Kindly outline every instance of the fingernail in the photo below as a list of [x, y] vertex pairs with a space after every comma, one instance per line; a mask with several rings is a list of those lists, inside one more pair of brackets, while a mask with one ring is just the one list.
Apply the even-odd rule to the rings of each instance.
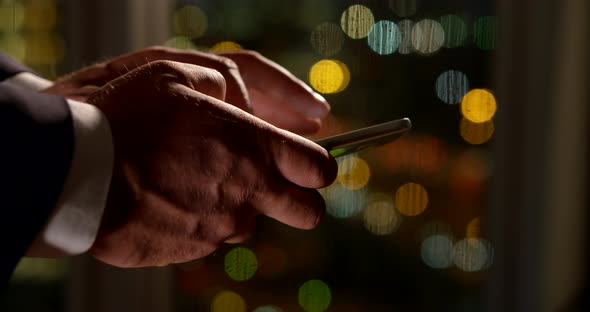
[[313, 95], [316, 99], [329, 105], [325, 98], [323, 96], [316, 92], [313, 92]]

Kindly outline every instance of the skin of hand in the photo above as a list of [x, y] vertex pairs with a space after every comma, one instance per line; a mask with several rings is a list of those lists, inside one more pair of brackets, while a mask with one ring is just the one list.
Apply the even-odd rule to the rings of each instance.
[[276, 127], [224, 101], [226, 92], [225, 79], [218, 71], [196, 65], [167, 61], [155, 61], [137, 68], [105, 85], [89, 96], [87, 101], [101, 109], [109, 121], [114, 143], [115, 161], [110, 189], [104, 214], [96, 241], [90, 250], [91, 255], [102, 261], [120, 267], [140, 267], [184, 262], [208, 255], [222, 244], [242, 241], [254, 227], [256, 216], [262, 214], [296, 228], [309, 229], [317, 226], [325, 211], [325, 203], [315, 188], [324, 187], [334, 181], [337, 171], [336, 161], [323, 148], [304, 138]]
[[152, 47], [123, 55], [109, 61], [87, 67], [58, 79], [53, 86], [42, 92], [60, 95], [76, 100], [84, 101], [90, 94], [110, 81], [138, 67], [157, 60], [167, 60], [192, 64], [210, 68], [216, 70], [224, 76], [227, 85], [226, 102], [249, 112], [278, 127], [300, 134], [312, 134], [318, 131], [321, 126], [321, 121], [329, 112], [330, 108], [325, 99], [315, 92], [308, 86], [285, 69], [256, 52], [250, 51], [243, 51], [221, 52], [217, 54], [161, 47]]

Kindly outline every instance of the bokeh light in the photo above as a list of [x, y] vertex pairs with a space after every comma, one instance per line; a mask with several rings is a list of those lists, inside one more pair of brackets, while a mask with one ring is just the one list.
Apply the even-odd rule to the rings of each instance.
[[222, 41], [213, 45], [210, 50], [211, 52], [220, 51], [230, 51], [243, 50], [242, 46], [235, 42], [229, 41]]
[[477, 238], [481, 236], [481, 224], [480, 217], [476, 217], [469, 222], [466, 228], [466, 237], [469, 238]]
[[334, 183], [330, 186], [319, 190], [326, 202], [326, 208], [328, 213], [334, 217], [339, 218], [347, 218], [355, 216], [362, 211], [366, 204], [367, 194], [366, 188], [363, 188], [352, 191], [344, 187], [339, 183]]
[[29, 33], [24, 36], [24, 39], [26, 46], [25, 62], [31, 65], [52, 65], [62, 60], [65, 52], [65, 45], [64, 40], [60, 34], [56, 33], [51, 33], [35, 32], [33, 33]]
[[415, 23], [411, 20], [406, 19], [399, 22], [398, 27], [401, 34], [401, 41], [398, 50], [399, 54], [409, 54], [415, 51], [412, 44], [412, 29]]
[[428, 200], [428, 196], [427, 192], [424, 187], [416, 183], [408, 183], [403, 185], [398, 188], [395, 194], [395, 206], [403, 215], [410, 216], [416, 216], [422, 213], [427, 208]]
[[386, 193], [372, 193], [367, 200], [367, 206], [364, 211], [363, 218], [365, 227], [372, 233], [376, 235], [387, 235], [393, 233], [398, 228], [401, 223], [401, 217], [395, 207], [393, 196]]
[[12, 33], [7, 33], [9, 34], [0, 35], [0, 50], [5, 53], [9, 55], [18, 61], [23, 62], [25, 58], [26, 54], [26, 49], [27, 47], [25, 43], [24, 38], [20, 35]]
[[486, 187], [485, 183], [491, 174], [492, 170], [488, 155], [482, 150], [471, 149], [461, 153], [452, 164], [450, 168], [448, 182], [450, 194], [457, 205], [461, 204], [466, 207], [472, 206], [480, 202]]
[[369, 181], [371, 174], [370, 169], [368, 163], [364, 160], [357, 157], [352, 156], [339, 160], [338, 166], [338, 170], [337, 181], [346, 188], [350, 190], [357, 190], [362, 188], [366, 186]]
[[341, 27], [345, 34], [347, 34], [350, 38], [355, 39], [361, 39], [367, 37], [368, 33], [375, 22], [374, 16], [371, 10], [367, 7], [359, 4], [355, 4], [346, 9], [342, 14], [341, 19]]
[[440, 23], [437, 21], [429, 19], [425, 19], [416, 23], [412, 29], [412, 36], [411, 40], [414, 47], [417, 52], [424, 55], [428, 55], [432, 54], [436, 52], [441, 48], [445, 41], [445, 35], [444, 30]]
[[476, 46], [483, 50], [491, 50], [495, 48], [496, 40], [496, 18], [493, 16], [485, 16], [479, 18], [474, 22], [473, 31], [473, 39]]
[[320, 55], [329, 57], [335, 55], [340, 52], [343, 46], [344, 42], [344, 35], [341, 29], [337, 24], [327, 22], [316, 26], [311, 33], [311, 37], [310, 41], [313, 48]]
[[448, 235], [437, 234], [428, 237], [422, 241], [420, 249], [421, 257], [425, 264], [434, 269], [441, 269], [450, 267], [453, 262], [453, 239]]
[[183, 49], [188, 50], [197, 49], [197, 47], [192, 40], [193, 39], [183, 36], [176, 36], [167, 40], [164, 44], [165, 46], [179, 49]]
[[40, 31], [46, 31], [50, 30], [55, 27], [57, 20], [57, 10], [56, 3], [52, 0], [37, 0], [24, 7], [24, 28], [29, 30]]
[[453, 249], [453, 261], [458, 268], [466, 272], [475, 272], [483, 270], [489, 267], [493, 261], [493, 249], [489, 243], [489, 242], [476, 238], [467, 238], [457, 242]]
[[53, 259], [31, 258], [25, 257], [20, 260], [11, 277], [13, 280], [24, 281], [29, 280], [46, 281], [56, 281], [61, 279], [65, 276], [66, 270], [66, 264], [63, 260], [57, 259]]
[[483, 89], [473, 89], [464, 96], [461, 103], [461, 111], [464, 117], [470, 121], [476, 123], [482, 123], [491, 120], [495, 114], [497, 109], [496, 101], [494, 95], [489, 90]]
[[329, 306], [331, 302], [332, 298], [331, 291], [327, 284], [320, 280], [309, 280], [302, 285], [299, 289], [298, 296], [298, 300], [299, 304], [305, 311], [310, 312], [321, 312], [326, 310]]
[[265, 306], [260, 306], [253, 310], [253, 312], [282, 312], [284, 311], [280, 308], [276, 306], [272, 305], [267, 305]]
[[227, 253], [225, 257], [224, 264], [224, 269], [229, 277], [236, 281], [245, 281], [253, 277], [257, 270], [258, 266], [258, 262], [255, 254], [250, 249], [243, 247], [236, 247]]
[[[25, 12], [24, 8], [20, 2], [14, 1], [8, 4], [0, 1], [0, 32], [10, 33], [11, 32], [15, 32], [21, 29], [24, 23], [25, 16]], [[0, 39], [2, 36], [0, 34]]]
[[174, 30], [177, 35], [183, 36], [191, 38], [197, 38], [202, 36], [206, 33], [208, 26], [208, 19], [206, 13], [200, 8], [194, 5], [186, 5], [174, 12], [173, 19], [173, 26]]
[[440, 22], [445, 34], [445, 40], [444, 47], [449, 48], [454, 48], [459, 47], [464, 45], [469, 33], [468, 29], [467, 24], [464, 19], [459, 16], [450, 14], [441, 17]]
[[311, 67], [309, 74], [309, 80], [312, 87], [321, 93], [328, 94], [340, 92], [347, 88], [350, 81], [350, 72], [346, 64], [336, 60], [325, 59], [317, 62]]
[[247, 312], [247, 306], [245, 300], [238, 294], [234, 292], [230, 291], [222, 291], [213, 298], [211, 305], [211, 312]]
[[463, 117], [460, 123], [460, 134], [465, 141], [473, 145], [477, 145], [485, 143], [489, 141], [493, 135], [495, 129], [493, 120], [489, 120], [485, 122], [481, 123], [474, 123]]
[[416, 0], [389, 0], [389, 7], [397, 16], [402, 17], [407, 17], [411, 16], [415, 14], [417, 10], [417, 5]]
[[372, 27], [368, 34], [367, 39], [369, 47], [375, 52], [381, 55], [386, 55], [394, 53], [398, 48], [401, 42], [401, 33], [398, 27], [394, 22], [390, 21], [379, 21]]
[[438, 77], [436, 81], [435, 86], [436, 93], [439, 99], [444, 102], [448, 104], [456, 104], [460, 102], [469, 89], [469, 82], [467, 76], [463, 72], [456, 70], [451, 70], [444, 72]]

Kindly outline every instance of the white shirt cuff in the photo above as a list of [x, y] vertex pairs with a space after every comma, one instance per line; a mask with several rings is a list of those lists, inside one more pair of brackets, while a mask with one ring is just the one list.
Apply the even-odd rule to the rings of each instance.
[[97, 235], [107, 198], [112, 172], [114, 157], [113, 144], [109, 125], [107, 119], [99, 109], [86, 103], [68, 100], [73, 120], [75, 143], [71, 167], [57, 205], [48, 223], [37, 239], [37, 243], [43, 244], [55, 253], [62, 255], [71, 255], [83, 253], [91, 247]]
[[2, 84], [8, 85], [17, 86], [34, 91], [40, 91], [50, 87], [53, 85], [53, 82], [28, 72], [22, 72], [13, 76], [2, 81]]

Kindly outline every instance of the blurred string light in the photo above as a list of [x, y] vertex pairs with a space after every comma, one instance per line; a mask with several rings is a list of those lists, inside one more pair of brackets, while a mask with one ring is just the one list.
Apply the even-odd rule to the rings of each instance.
[[208, 26], [208, 19], [206, 14], [200, 7], [193, 5], [186, 5], [174, 11], [173, 18], [173, 27], [174, 31], [177, 35], [187, 37], [192, 39], [202, 37], [206, 33]]
[[420, 251], [421, 257], [424, 263], [430, 267], [436, 269], [441, 269], [450, 267], [453, 263], [453, 239], [451, 236], [443, 234], [435, 234], [424, 239], [421, 244]]
[[346, 89], [350, 81], [350, 72], [347, 65], [339, 61], [330, 59], [325, 59], [317, 62], [312, 66], [309, 72], [309, 81], [312, 87], [321, 93], [326, 94], [338, 93]]
[[417, 10], [417, 5], [416, 0], [389, 0], [389, 7], [397, 16], [402, 17], [407, 17], [411, 16], [415, 14]]
[[197, 49], [197, 47], [194, 43], [191, 38], [183, 36], [174, 36], [166, 41], [164, 44], [165, 46], [180, 49], [190, 50], [193, 49]]
[[[0, 0], [0, 33], [13, 33], [20, 30], [23, 26], [25, 18], [25, 11], [24, 7], [20, 1], [14, 1]], [[0, 34], [0, 38], [2, 37]]]
[[428, 203], [428, 196], [427, 192], [424, 187], [419, 184], [415, 183], [406, 183], [398, 188], [395, 194], [395, 206], [400, 212], [402, 214], [406, 216], [416, 216], [424, 212], [427, 207]]
[[377, 22], [373, 25], [368, 34], [367, 39], [369, 47], [375, 52], [381, 55], [386, 55], [394, 53], [398, 49], [402, 39], [400, 31], [398, 27], [394, 22], [385, 20]]
[[398, 50], [399, 54], [409, 54], [414, 52], [411, 35], [413, 26], [414, 26], [414, 22], [410, 20], [406, 19], [399, 22], [398, 27], [401, 34], [401, 41]]
[[387, 235], [393, 233], [401, 225], [401, 217], [395, 207], [393, 198], [390, 194], [384, 193], [372, 193], [367, 200], [367, 206], [364, 211], [363, 218], [365, 227], [372, 233], [376, 235]]
[[497, 107], [496, 101], [494, 95], [489, 90], [483, 89], [473, 89], [464, 96], [461, 103], [461, 111], [464, 117], [470, 121], [476, 123], [481, 123], [486, 122], [492, 119], [496, 113]]
[[341, 27], [345, 34], [347, 34], [350, 38], [355, 39], [361, 39], [367, 37], [368, 34], [371, 28], [375, 23], [374, 15], [371, 10], [367, 6], [356, 4], [351, 6], [344, 11], [341, 16]]
[[337, 24], [331, 23], [326, 22], [315, 27], [311, 33], [311, 37], [310, 41], [313, 48], [320, 55], [328, 57], [338, 54], [341, 50], [343, 46], [344, 42], [344, 35], [341, 28]]
[[439, 22], [431, 19], [425, 19], [416, 23], [412, 29], [412, 34], [411, 39], [414, 49], [419, 53], [425, 55], [430, 55], [435, 53], [441, 48], [445, 41], [445, 33], [443, 28]]
[[469, 222], [466, 228], [466, 237], [469, 238], [476, 238], [481, 236], [481, 224], [480, 217], [476, 217]]
[[493, 16], [485, 16], [479, 18], [474, 22], [473, 29], [473, 39], [476, 46], [483, 50], [491, 50], [495, 48], [496, 40], [496, 18]]
[[453, 248], [453, 260], [455, 265], [460, 269], [466, 272], [475, 272], [484, 270], [488, 268], [492, 265], [494, 256], [494, 250], [489, 242], [478, 238], [468, 238], [458, 241]]
[[332, 216], [336, 218], [349, 218], [354, 216], [361, 212], [366, 205], [367, 193], [366, 188], [359, 189], [352, 191], [344, 187], [339, 183], [334, 183], [330, 186], [319, 190], [326, 202], [326, 211]]
[[213, 298], [211, 305], [211, 312], [247, 312], [247, 306], [245, 300], [238, 294], [234, 292], [230, 291], [222, 291]]
[[307, 312], [321, 312], [327, 310], [331, 302], [332, 298], [331, 292], [329, 286], [321, 280], [314, 279], [306, 282], [299, 288], [298, 297], [298, 302], [302, 309]]
[[230, 51], [243, 50], [242, 46], [235, 42], [231, 41], [224, 41], [216, 43], [212, 46], [210, 50], [211, 52], [220, 51]]
[[245, 281], [253, 277], [257, 270], [258, 266], [258, 262], [255, 254], [250, 249], [243, 247], [236, 247], [227, 253], [224, 260], [224, 269], [227, 275], [232, 279], [236, 281]]
[[393, 172], [407, 171], [418, 174], [433, 174], [442, 169], [448, 158], [448, 152], [446, 146], [443, 141], [433, 136], [427, 135], [407, 135], [395, 141], [380, 148], [380, 153], [376, 155], [380, 165]]
[[469, 82], [467, 76], [463, 72], [456, 70], [450, 70], [442, 73], [437, 79], [435, 85], [436, 94], [440, 100], [448, 104], [456, 104], [460, 102], [469, 89]]
[[440, 17], [440, 23], [444, 31], [445, 36], [445, 40], [444, 47], [449, 48], [454, 48], [459, 47], [464, 45], [469, 34], [467, 24], [464, 19], [459, 16], [450, 14]]
[[481, 123], [474, 123], [463, 117], [460, 123], [460, 134], [463, 139], [467, 142], [473, 145], [479, 145], [485, 143], [489, 141], [493, 135], [495, 129], [493, 120], [489, 120], [485, 122]]
[[457, 204], [473, 205], [479, 202], [485, 189], [485, 181], [490, 177], [492, 170], [489, 157], [483, 150], [468, 150], [460, 154], [452, 164], [449, 172], [448, 183], [450, 194], [454, 199]]
[[284, 311], [280, 308], [276, 306], [272, 305], [267, 305], [265, 306], [260, 306], [253, 310], [253, 312], [282, 312]]
[[341, 185], [350, 190], [357, 190], [362, 188], [366, 186], [369, 181], [371, 174], [370, 169], [368, 163], [364, 160], [357, 157], [351, 156], [339, 160], [338, 165], [338, 171], [337, 180]]
[[13, 280], [22, 281], [28, 280], [47, 281], [56, 281], [64, 278], [66, 270], [66, 266], [63, 260], [55, 259], [28, 258], [26, 257], [21, 259], [14, 271], [12, 278]]

